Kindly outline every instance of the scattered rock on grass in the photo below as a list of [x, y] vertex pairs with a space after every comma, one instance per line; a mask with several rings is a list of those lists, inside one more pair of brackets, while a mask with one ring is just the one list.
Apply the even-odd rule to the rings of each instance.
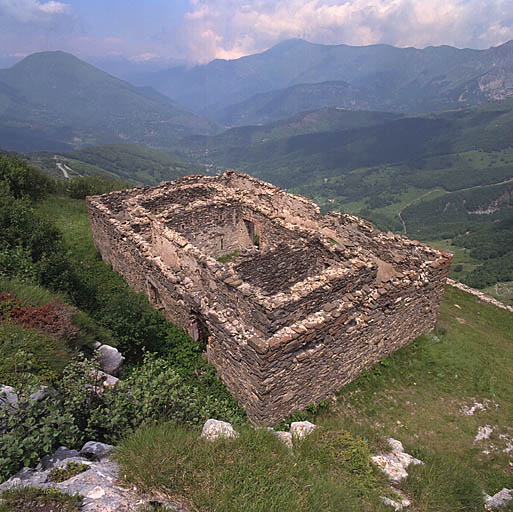
[[308, 421], [304, 421], [300, 422], [292, 422], [290, 427], [290, 431], [291, 435], [299, 440], [303, 439], [310, 434], [311, 434], [316, 427], [316, 425]]
[[392, 482], [398, 483], [409, 476], [406, 469], [410, 464], [423, 464], [423, 462], [404, 452], [403, 446], [401, 442], [390, 437], [388, 441], [392, 451], [388, 453], [374, 456], [372, 457], [372, 461], [381, 469]]
[[210, 441], [213, 441], [219, 438], [234, 438], [238, 436], [238, 433], [235, 431], [230, 423], [213, 419], [208, 419], [205, 423], [202, 430], [201, 438], [204, 438]]
[[394, 508], [394, 510], [399, 511], [409, 507], [411, 504], [411, 502], [402, 491], [398, 490], [399, 489], [392, 488], [393, 492], [395, 493], [397, 497], [396, 499], [392, 499], [388, 497], [381, 497], [382, 502], [386, 505], [388, 505]]
[[499, 509], [507, 505], [513, 498], [513, 489], [504, 488], [492, 496], [485, 494], [484, 500], [485, 502], [485, 509], [490, 510], [494, 510]]
[[490, 439], [489, 438], [493, 431], [493, 429], [490, 425], [486, 425], [478, 428], [478, 431], [474, 439], [474, 443], [482, 440]]

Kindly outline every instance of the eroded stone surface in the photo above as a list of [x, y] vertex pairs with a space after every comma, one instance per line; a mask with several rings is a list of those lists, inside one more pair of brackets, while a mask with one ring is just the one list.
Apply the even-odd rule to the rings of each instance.
[[409, 476], [406, 469], [410, 464], [418, 465], [419, 464], [423, 464], [423, 462], [404, 452], [404, 449], [401, 442], [389, 437], [388, 442], [392, 449], [389, 453], [373, 456], [372, 460], [386, 475], [392, 482], [397, 483]]
[[243, 174], [228, 171], [219, 176], [190, 176], [155, 187], [141, 187], [87, 199], [94, 241], [103, 256], [134, 288], [147, 294], [150, 301], [171, 321], [187, 330], [193, 338], [207, 342], [207, 356], [230, 391], [246, 411], [250, 420], [256, 425], [273, 425], [295, 411], [330, 397], [334, 391], [356, 378], [361, 371], [434, 327], [450, 264], [450, 255], [396, 234], [374, 231], [370, 223], [351, 215], [334, 213], [323, 215], [313, 202]]
[[484, 499], [485, 503], [485, 508], [488, 510], [495, 510], [500, 509], [506, 506], [513, 498], [513, 489], [504, 488], [492, 496], [486, 494]]
[[[88, 442], [79, 452], [86, 453], [90, 456], [94, 451], [94, 457], [101, 460], [91, 460], [82, 456], [75, 450], [69, 450], [64, 447], [59, 448], [55, 454], [42, 460], [36, 469], [25, 468], [5, 482], [0, 485], [0, 492], [9, 489], [19, 487], [53, 487], [62, 492], [72, 495], [78, 494], [84, 497], [80, 508], [81, 512], [135, 512], [142, 506], [154, 500], [149, 497], [141, 497], [133, 490], [122, 486], [118, 483], [119, 467], [117, 463], [104, 456], [109, 445]], [[49, 477], [52, 469], [58, 467], [65, 467], [69, 461], [88, 465], [89, 469], [60, 483], [50, 482]], [[169, 508], [178, 512], [187, 512], [178, 505], [170, 503], [163, 503]]]

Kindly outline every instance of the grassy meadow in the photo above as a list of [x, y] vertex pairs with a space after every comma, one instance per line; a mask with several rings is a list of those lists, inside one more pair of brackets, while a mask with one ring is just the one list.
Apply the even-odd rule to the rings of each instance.
[[[424, 461], [426, 465], [410, 467], [408, 479], [399, 486], [412, 501], [412, 511], [483, 511], [483, 491], [491, 495], [504, 487], [513, 488], [513, 450], [508, 451], [508, 443], [513, 442], [513, 314], [478, 302], [475, 297], [447, 286], [436, 331], [421, 337], [364, 373], [314, 412], [296, 415], [295, 419], [306, 418], [321, 426], [327, 437], [342, 433], [351, 441], [346, 449], [355, 450], [356, 445], [371, 454], [387, 449], [386, 437], [392, 437], [402, 441], [407, 452]], [[243, 429], [238, 440], [210, 444], [198, 440], [199, 431], [185, 431], [171, 424], [137, 432], [124, 443], [119, 455], [126, 480], [144, 490], [159, 492], [179, 500], [198, 511], [224, 510], [272, 511], [319, 510], [390, 510], [378, 500], [387, 488], [377, 472], [351, 471], [351, 456], [340, 465], [337, 457], [346, 457], [344, 449], [338, 448], [327, 466], [323, 465], [322, 455], [328, 443], [321, 434], [290, 452], [266, 432]], [[489, 439], [474, 441], [479, 428], [488, 425], [494, 429]], [[476, 402], [484, 405], [472, 415], [463, 414]]]

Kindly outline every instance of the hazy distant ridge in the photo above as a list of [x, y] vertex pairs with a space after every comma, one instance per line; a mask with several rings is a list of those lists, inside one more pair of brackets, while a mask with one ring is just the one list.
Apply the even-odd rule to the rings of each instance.
[[[421, 112], [470, 105], [494, 99], [503, 99], [513, 95], [513, 41], [485, 50], [459, 49], [448, 46], [430, 47], [424, 49], [398, 48], [386, 45], [362, 46], [336, 45], [332, 46], [308, 43], [302, 40], [284, 41], [265, 52], [230, 61], [218, 60], [191, 68], [180, 67], [140, 76], [138, 81], [153, 87], [186, 107], [229, 125], [259, 123], [291, 116], [303, 110], [332, 106], [400, 112]], [[338, 83], [338, 103], [333, 90], [334, 83]], [[311, 106], [304, 105], [307, 96]], [[298, 97], [302, 87], [303, 99]]]

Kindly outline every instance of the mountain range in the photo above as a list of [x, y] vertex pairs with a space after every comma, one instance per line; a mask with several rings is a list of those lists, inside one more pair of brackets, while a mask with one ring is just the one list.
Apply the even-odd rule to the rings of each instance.
[[424, 49], [401, 48], [385, 45], [360, 46], [314, 44], [298, 39], [283, 42], [264, 52], [229, 61], [217, 59], [207, 64], [190, 68], [182, 67], [141, 75], [137, 78], [138, 84], [149, 85], [183, 106], [228, 126], [261, 123], [291, 116], [301, 111], [330, 106], [338, 106], [347, 108], [401, 112], [422, 112], [467, 106], [490, 100], [504, 99], [513, 95], [513, 41], [486, 50], [458, 49], [450, 46], [428, 47]]
[[214, 123], [187, 111], [165, 96], [147, 87], [137, 87], [116, 78], [64, 52], [42, 52], [27, 57], [10, 68], [0, 70], [0, 139], [2, 148], [22, 151], [39, 149], [64, 150], [83, 145], [101, 143], [136, 142], [156, 146], [167, 146], [187, 135], [201, 133], [210, 134], [219, 132], [219, 127]]

